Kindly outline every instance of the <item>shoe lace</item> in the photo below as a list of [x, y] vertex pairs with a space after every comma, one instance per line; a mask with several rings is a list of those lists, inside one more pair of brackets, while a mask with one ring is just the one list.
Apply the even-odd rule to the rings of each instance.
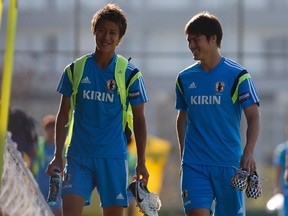
[[247, 171], [243, 170], [239, 170], [238, 173], [239, 179], [244, 180], [246, 179], [249, 174]]
[[146, 201], [147, 200], [149, 207], [152, 211], [159, 211], [162, 205], [158, 195], [154, 193], [150, 193], [152, 192], [148, 193], [147, 193], [145, 197]]
[[[252, 174], [252, 173], [249, 172], [245, 170], [237, 168], [238, 167], [232, 166], [234, 169], [238, 170], [238, 173], [239, 177], [242, 176], [246, 177]], [[259, 177], [258, 174], [253, 173], [255, 174], [253, 175], [256, 175], [257, 180], [260, 181], [260, 179], [266, 181], [268, 181], [268, 179], [264, 177]]]
[[[158, 211], [159, 211], [161, 207], [161, 200], [160, 200], [158, 195], [157, 194], [146, 191], [139, 189], [140, 186], [136, 186], [136, 199], [139, 193], [141, 193], [143, 197], [143, 202], [142, 200], [141, 205], [139, 202], [140, 211], [146, 215], [151, 215], [149, 214], [158, 215], [157, 212]], [[140, 207], [141, 206], [143, 207]]]
[[258, 187], [260, 183], [260, 179], [259, 178], [256, 174], [253, 174], [250, 178], [250, 182], [248, 183], [252, 186], [250, 187], [257, 188]]

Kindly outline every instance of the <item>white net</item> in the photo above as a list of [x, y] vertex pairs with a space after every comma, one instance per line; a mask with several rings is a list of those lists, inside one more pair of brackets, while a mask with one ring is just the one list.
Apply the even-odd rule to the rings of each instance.
[[48, 204], [40, 191], [36, 182], [32, 174], [24, 162], [20, 153], [16, 148], [16, 144], [11, 140], [10, 136], [7, 136], [5, 143], [4, 158], [4, 164], [1, 184], [0, 201], [0, 209], [4, 215], [15, 216], [51, 216], [53, 215]]

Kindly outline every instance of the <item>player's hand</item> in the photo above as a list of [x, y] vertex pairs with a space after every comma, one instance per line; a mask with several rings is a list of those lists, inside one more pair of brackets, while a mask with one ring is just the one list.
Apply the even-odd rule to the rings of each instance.
[[[273, 191], [274, 194], [278, 194], [279, 193], [283, 194], [283, 191], [281, 187], [275, 187], [275, 189]], [[284, 178], [284, 180], [285, 180], [285, 179]]]
[[46, 170], [46, 174], [50, 176], [56, 173], [54, 169], [56, 168], [54, 167], [58, 167], [60, 169], [59, 173], [62, 173], [64, 168], [63, 159], [61, 156], [60, 158], [54, 157], [50, 163], [48, 165]]
[[136, 179], [137, 181], [141, 179], [142, 180], [144, 185], [147, 185], [148, 184], [149, 174], [145, 164], [137, 164], [136, 169]]
[[251, 173], [256, 172], [256, 163], [254, 157], [252, 153], [248, 153], [244, 152], [241, 158], [240, 164], [240, 168], [247, 171]]

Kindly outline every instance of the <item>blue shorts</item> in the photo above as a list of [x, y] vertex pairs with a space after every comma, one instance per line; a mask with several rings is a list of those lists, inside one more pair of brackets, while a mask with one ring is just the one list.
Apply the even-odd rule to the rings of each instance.
[[[286, 191], [284, 191], [284, 204], [283, 209], [284, 213], [283, 216], [288, 216], [288, 192]], [[286, 190], [288, 189], [283, 189]]]
[[96, 158], [76, 156], [71, 156], [71, 155], [67, 157], [67, 162], [66, 167], [64, 173], [64, 179], [62, 187], [62, 196], [68, 194], [76, 194], [86, 199], [85, 205], [90, 205], [90, 197], [95, 187], [96, 187], [99, 194], [100, 199], [101, 203], [101, 207], [115, 206], [119, 206], [128, 207], [127, 194], [128, 169], [127, 160], [123, 159], [105, 158]]
[[232, 187], [230, 183], [232, 177], [236, 174], [237, 170], [232, 167], [225, 167], [209, 166], [189, 164], [182, 164], [182, 171], [181, 182], [182, 200], [185, 213], [194, 208], [206, 208], [213, 212], [212, 208], [214, 208], [214, 216], [245, 216], [245, 204], [243, 192], [237, 189]]

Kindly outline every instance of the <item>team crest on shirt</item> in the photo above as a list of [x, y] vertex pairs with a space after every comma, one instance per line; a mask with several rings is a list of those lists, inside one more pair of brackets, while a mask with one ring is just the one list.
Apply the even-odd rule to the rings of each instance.
[[116, 88], [116, 85], [115, 80], [108, 80], [106, 84], [107, 89], [111, 92]]
[[217, 82], [215, 86], [216, 89], [215, 89], [217, 93], [222, 93], [224, 90], [224, 86], [225, 86], [224, 82]]

